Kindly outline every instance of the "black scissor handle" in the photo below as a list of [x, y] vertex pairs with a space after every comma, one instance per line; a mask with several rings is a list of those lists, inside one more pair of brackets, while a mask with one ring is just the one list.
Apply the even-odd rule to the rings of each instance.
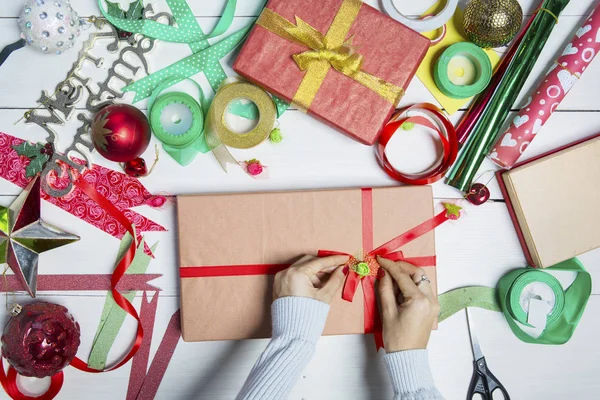
[[482, 357], [481, 359], [474, 361], [474, 370], [471, 382], [468, 391], [467, 400], [472, 400], [475, 394], [480, 394], [483, 400], [493, 400], [492, 393], [496, 390], [501, 390], [505, 400], [510, 400], [508, 393], [503, 386], [487, 367], [485, 357]]

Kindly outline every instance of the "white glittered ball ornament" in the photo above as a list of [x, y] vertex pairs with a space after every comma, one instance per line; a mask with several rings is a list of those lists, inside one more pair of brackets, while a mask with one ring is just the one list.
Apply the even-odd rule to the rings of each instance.
[[76, 39], [80, 33], [80, 20], [78, 14], [73, 9], [68, 0], [27, 0], [24, 5], [21, 15], [18, 21], [21, 32], [21, 36], [27, 43], [31, 47], [45, 53], [52, 54], [61, 54], [73, 46]]

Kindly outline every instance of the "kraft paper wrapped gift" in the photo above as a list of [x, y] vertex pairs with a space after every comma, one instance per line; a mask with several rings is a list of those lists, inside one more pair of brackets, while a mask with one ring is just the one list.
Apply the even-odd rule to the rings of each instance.
[[[365, 144], [374, 144], [416, 72], [429, 47], [430, 40], [359, 0], [270, 0], [242, 48], [234, 66], [236, 72], [270, 92], [304, 110], [320, 120]], [[369, 83], [378, 82], [382, 95], [367, 87]]]
[[[370, 251], [433, 217], [432, 193], [430, 186], [420, 187], [406, 187], [299, 192], [216, 195], [190, 195], [178, 197], [179, 251], [180, 255], [182, 335], [185, 341], [233, 340], [270, 337], [271, 328], [270, 317], [273, 275], [264, 273], [292, 263], [304, 254], [317, 255], [319, 250], [334, 250], [359, 256], [365, 247]], [[324, 334], [331, 335], [364, 333], [364, 305], [362, 289], [360, 283], [352, 302], [342, 300], [341, 289], [332, 304]], [[434, 232], [430, 231], [401, 247], [407, 262], [412, 257], [433, 257], [435, 253]], [[435, 266], [425, 268], [435, 290], [436, 286]], [[247, 270], [258, 269], [258, 275], [246, 275]]]

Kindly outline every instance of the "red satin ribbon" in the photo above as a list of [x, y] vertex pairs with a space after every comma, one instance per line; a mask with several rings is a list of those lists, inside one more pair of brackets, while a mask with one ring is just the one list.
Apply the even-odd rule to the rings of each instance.
[[143, 337], [143, 328], [138, 313], [130, 302], [116, 289], [117, 285], [129, 267], [135, 256], [137, 244], [136, 235], [132, 224], [123, 213], [111, 202], [103, 196], [92, 186], [85, 179], [81, 178], [74, 183], [80, 190], [92, 199], [127, 229], [133, 240], [124, 256], [119, 262], [112, 275], [111, 282], [111, 292], [116, 303], [128, 314], [135, 318], [138, 323], [136, 338], [134, 343], [128, 354], [117, 364], [110, 368], [102, 370], [93, 369], [88, 367], [87, 363], [76, 357], [72, 360], [71, 365], [80, 370], [91, 373], [98, 373], [111, 371], [119, 368], [127, 363], [137, 352], [141, 344]]
[[[377, 144], [376, 156], [380, 165], [389, 176], [396, 180], [406, 184], [415, 185], [424, 185], [433, 183], [443, 178], [447, 170], [449, 169], [456, 159], [458, 151], [458, 143], [456, 133], [454, 127], [436, 106], [428, 103], [419, 103], [396, 112], [384, 128]], [[443, 151], [433, 167], [421, 174], [408, 174], [402, 173], [394, 168], [390, 162], [385, 152], [388, 143], [397, 131], [404, 123], [412, 123], [429, 128], [437, 132], [442, 143]], [[433, 114], [428, 118], [422, 115], [408, 116], [410, 111], [417, 112], [419, 111]], [[444, 128], [444, 133], [440, 128], [440, 126]], [[436, 123], [431, 123], [434, 119]]]
[[35, 397], [24, 395], [19, 389], [17, 383], [17, 371], [10, 365], [6, 375], [1, 358], [0, 360], [0, 382], [6, 392], [12, 399], [19, 400], [52, 400], [60, 391], [62, 387], [64, 379], [64, 373], [61, 371], [51, 377], [51, 384], [47, 391], [42, 395]]
[[180, 277], [183, 278], [210, 277], [235, 276], [262, 275], [273, 275], [289, 267], [291, 264], [258, 264], [254, 265], [240, 265], [218, 266], [192, 267], [186, 267], [180, 268]]

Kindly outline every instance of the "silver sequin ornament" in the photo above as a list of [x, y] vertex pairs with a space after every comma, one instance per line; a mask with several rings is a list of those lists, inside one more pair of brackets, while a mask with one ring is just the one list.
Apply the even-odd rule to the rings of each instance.
[[21, 37], [25, 39], [28, 45], [33, 48], [44, 53], [51, 54], [60, 54], [72, 46], [79, 34], [80, 29], [79, 16], [70, 5], [68, 0], [47, 1], [41, 0], [27, 0], [23, 6], [23, 10], [18, 21], [21, 32]]

